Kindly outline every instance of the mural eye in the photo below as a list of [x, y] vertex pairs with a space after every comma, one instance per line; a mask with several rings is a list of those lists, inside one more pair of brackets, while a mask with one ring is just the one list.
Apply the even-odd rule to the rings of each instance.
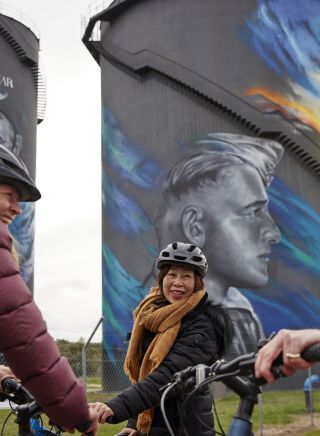
[[259, 214], [259, 209], [253, 209], [255, 210], [251, 210], [248, 214], [249, 218], [253, 219], [257, 217]]

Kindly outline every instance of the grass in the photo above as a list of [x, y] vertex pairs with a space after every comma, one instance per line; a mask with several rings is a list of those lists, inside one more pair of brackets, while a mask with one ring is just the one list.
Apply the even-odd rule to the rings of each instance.
[[[305, 414], [304, 392], [300, 391], [267, 392], [263, 394], [263, 426], [274, 427], [287, 425], [294, 421], [297, 416]], [[229, 423], [237, 408], [238, 400], [236, 396], [232, 395], [216, 401], [216, 406], [223, 429], [226, 431]], [[116, 425], [102, 425], [99, 430], [99, 436], [111, 436], [119, 432], [124, 427], [124, 423]], [[104, 402], [114, 395], [98, 392], [89, 393], [89, 402], [99, 401]], [[16, 436], [17, 432], [17, 428], [13, 421], [13, 416], [9, 421], [2, 436]], [[259, 424], [259, 411], [257, 406], [254, 412], [253, 419], [254, 431], [258, 432]], [[320, 411], [320, 391], [315, 390], [314, 393], [314, 404], [317, 411]], [[320, 434], [320, 429], [312, 429], [311, 426], [309, 431], [300, 434], [303, 436], [315, 436]], [[2, 425], [5, 419], [8, 414], [8, 410], [0, 410], [0, 435]]]
[[101, 387], [101, 376], [90, 376], [86, 378], [87, 385], [93, 384], [91, 385], [100, 385]]

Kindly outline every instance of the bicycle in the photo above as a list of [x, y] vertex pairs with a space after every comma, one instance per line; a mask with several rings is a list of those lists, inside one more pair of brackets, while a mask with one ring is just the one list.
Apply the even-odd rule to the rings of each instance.
[[[177, 373], [172, 377], [172, 381], [164, 387], [160, 405], [163, 417], [170, 435], [175, 436], [166, 415], [165, 408], [165, 399], [172, 390], [176, 391], [184, 392], [184, 399], [180, 401], [178, 405], [180, 426], [183, 435], [190, 436], [184, 427], [183, 420], [184, 420], [183, 411], [191, 397], [200, 389], [210, 383], [218, 381], [222, 382], [240, 397], [237, 411], [232, 420], [227, 432], [227, 436], [254, 436], [251, 419], [255, 405], [258, 403], [258, 395], [262, 392], [261, 386], [267, 383], [265, 379], [257, 379], [254, 375], [254, 368], [257, 355], [257, 351], [252, 353], [240, 356], [228, 362], [222, 360], [215, 362], [212, 366], [201, 365], [191, 366]], [[320, 362], [320, 344], [314, 344], [306, 349], [301, 355], [306, 361], [313, 362]], [[284, 375], [281, 370], [282, 360], [280, 355], [273, 363], [272, 367], [275, 378], [283, 377]], [[225, 436], [226, 435], [220, 423], [213, 399], [213, 407], [219, 428], [220, 432], [215, 429], [215, 434]]]
[[[11, 378], [7, 378], [1, 381], [4, 392], [0, 394], [0, 401], [9, 400], [9, 403], [12, 410], [7, 417], [2, 426], [0, 436], [5, 436], [4, 431], [9, 419], [12, 414], [16, 415], [15, 422], [18, 426], [18, 436], [38, 436], [61, 435], [61, 431], [53, 425], [50, 429], [44, 427], [41, 416], [42, 411], [41, 407], [37, 404], [32, 396], [17, 380]], [[12, 407], [12, 403], [16, 403], [17, 407]]]

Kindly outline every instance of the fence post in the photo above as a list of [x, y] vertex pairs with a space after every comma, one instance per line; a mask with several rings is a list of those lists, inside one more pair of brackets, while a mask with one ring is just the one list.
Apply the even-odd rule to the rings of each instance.
[[[310, 423], [312, 428], [314, 426], [313, 407], [313, 395], [312, 388], [313, 390], [312, 383], [310, 380], [309, 400], [310, 406]], [[312, 368], [308, 368], [308, 377], [311, 377], [312, 373]]]
[[102, 315], [98, 322], [90, 336], [86, 343], [83, 345], [81, 354], [82, 358], [82, 373], [83, 383], [86, 391], [87, 387], [87, 383], [86, 380], [87, 376], [86, 365], [86, 350], [92, 339], [95, 333], [99, 326], [102, 322], [104, 318]]

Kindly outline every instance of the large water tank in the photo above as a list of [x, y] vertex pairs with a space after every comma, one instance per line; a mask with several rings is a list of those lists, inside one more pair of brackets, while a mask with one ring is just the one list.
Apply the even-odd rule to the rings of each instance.
[[[298, 328], [318, 326], [320, 311], [320, 208], [319, 185], [320, 164], [319, 131], [319, 67], [320, 43], [318, 29], [320, 14], [317, 2], [310, 0], [285, 1], [263, 0], [116, 0], [105, 10], [92, 10], [82, 39], [101, 68], [103, 211], [103, 282], [104, 348], [110, 359], [125, 351], [127, 334], [132, 326], [131, 312], [155, 281], [154, 260], [160, 249], [173, 239], [189, 240], [201, 246], [209, 259], [209, 271], [217, 277], [225, 265], [227, 283], [232, 285], [224, 299], [217, 293], [217, 300], [225, 303], [239, 325], [247, 324], [239, 338], [245, 351], [255, 350], [258, 325], [268, 334], [283, 327]], [[192, 153], [210, 150], [224, 155], [233, 154], [256, 169], [262, 164], [265, 175], [264, 184], [269, 200], [269, 209], [282, 237], [273, 235], [272, 261], [266, 270], [254, 264], [257, 257], [269, 264], [269, 248], [253, 237], [252, 227], [247, 236], [240, 224], [238, 233], [234, 231], [236, 224], [231, 227], [235, 250], [227, 250], [226, 244], [216, 248], [215, 221], [220, 212], [214, 209], [215, 197], [204, 199], [202, 207], [212, 210], [212, 223], [201, 225], [199, 193], [192, 184], [197, 167], [189, 166], [189, 174], [183, 178], [181, 174], [188, 164], [178, 167], [178, 163], [192, 158]], [[241, 281], [236, 266], [255, 242], [256, 258], [241, 265], [240, 271], [254, 274], [260, 269], [270, 277], [267, 284], [244, 276]], [[267, 211], [255, 211], [241, 218], [257, 220]], [[181, 197], [189, 194], [189, 203], [181, 209]], [[214, 296], [214, 276], [206, 281]], [[200, 158], [202, 167], [207, 164], [205, 152]], [[180, 191], [174, 186], [174, 179], [181, 182]], [[242, 237], [242, 250], [237, 244], [238, 235]], [[180, 219], [173, 219], [179, 209]], [[275, 177], [269, 186], [274, 169]], [[240, 197], [245, 198], [245, 189]]]
[[[24, 160], [32, 177], [35, 178], [36, 166], [36, 134], [37, 124], [43, 119], [44, 111], [44, 88], [39, 69], [39, 39], [38, 32], [32, 21], [18, 11], [0, 4], [0, 54], [1, 58], [0, 73], [0, 134], [1, 142]], [[19, 256], [20, 267], [22, 276], [32, 291], [33, 285], [33, 272], [34, 214], [34, 203], [22, 203], [23, 212], [10, 226], [10, 230], [14, 238]]]

